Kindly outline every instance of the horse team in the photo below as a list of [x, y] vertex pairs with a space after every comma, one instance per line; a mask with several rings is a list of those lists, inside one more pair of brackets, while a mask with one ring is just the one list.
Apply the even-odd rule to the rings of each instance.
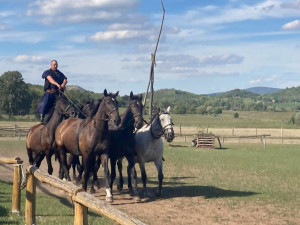
[[[91, 173], [93, 177], [92, 181], [91, 192], [95, 191], [94, 186], [95, 182], [99, 186], [97, 173], [101, 164], [104, 170], [104, 175], [106, 191], [106, 201], [113, 202], [112, 190], [114, 181], [116, 177], [116, 163], [119, 171], [119, 182], [117, 186], [120, 192], [123, 188], [122, 162], [125, 157], [127, 161], [128, 189], [138, 202], [141, 198], [137, 188], [137, 176], [135, 168], [135, 163], [139, 163], [143, 185], [143, 195], [147, 194], [146, 183], [147, 178], [145, 168], [145, 163], [153, 161], [157, 169], [159, 182], [157, 194], [161, 195], [163, 176], [162, 168], [163, 156], [163, 146], [162, 135], [170, 143], [174, 138], [174, 133], [172, 120], [170, 114], [170, 107], [166, 111], [161, 110], [152, 118], [149, 124], [144, 125], [142, 95], [134, 95], [131, 91], [129, 105], [121, 116], [119, 114], [117, 97], [119, 93], [107, 93], [105, 88], [103, 97], [97, 105], [93, 102], [87, 103], [81, 111], [84, 111], [85, 116], [76, 117], [76, 110], [64, 96], [57, 97], [53, 113], [48, 123], [44, 125], [38, 124], [32, 127], [29, 131], [26, 138], [26, 147], [30, 164], [39, 167], [44, 157], [46, 157], [48, 166], [48, 172], [51, 176], [53, 172], [51, 161], [51, 157], [55, 154], [59, 162], [59, 176], [61, 179], [65, 178], [70, 181], [69, 168], [73, 165], [73, 176], [75, 172], [76, 165], [79, 173], [77, 180], [82, 180], [82, 187], [87, 190], [88, 181]], [[110, 160], [111, 174], [109, 171], [109, 158]], [[81, 156], [81, 163], [78, 156]], [[65, 121], [63, 117], [68, 117]]]

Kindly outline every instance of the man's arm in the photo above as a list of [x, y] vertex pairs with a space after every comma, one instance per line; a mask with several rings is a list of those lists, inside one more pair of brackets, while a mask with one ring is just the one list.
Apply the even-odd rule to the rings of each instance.
[[62, 88], [61, 85], [60, 85], [52, 78], [53, 77], [49, 75], [45, 78], [47, 78], [49, 82], [57, 86], [59, 90]]
[[66, 77], [63, 81], [62, 85], [61, 83], [61, 88], [64, 89], [66, 84], [67, 84], [67, 80]]

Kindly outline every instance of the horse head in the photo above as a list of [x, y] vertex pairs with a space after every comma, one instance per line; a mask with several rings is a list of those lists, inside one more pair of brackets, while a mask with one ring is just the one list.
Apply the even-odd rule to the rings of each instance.
[[76, 115], [76, 111], [75, 109], [67, 99], [65, 96], [61, 95], [57, 97], [55, 105], [55, 109], [57, 109], [59, 113], [59, 114], [74, 118]]
[[119, 125], [121, 121], [118, 110], [118, 102], [116, 99], [119, 93], [119, 91], [118, 90], [115, 94], [111, 93], [107, 93], [107, 91], [105, 88], [104, 92], [104, 96], [102, 100], [101, 105], [104, 104], [104, 107], [107, 119], [112, 123], [109, 123], [115, 127], [115, 128]]
[[98, 105], [95, 104], [93, 99], [89, 101], [87, 101], [81, 106], [80, 111], [79, 118], [85, 119], [83, 118], [85, 118], [94, 116], [95, 112], [100, 104]]
[[159, 114], [158, 115], [159, 119], [163, 134], [167, 142], [172, 142], [175, 136], [174, 132], [172, 119], [170, 115], [170, 105], [165, 112], [165, 110], [160, 110]]
[[131, 90], [130, 97], [130, 103], [129, 107], [131, 111], [132, 115], [133, 113], [134, 125], [135, 129], [140, 129], [143, 125], [143, 110], [142, 97], [141, 93], [140, 95], [134, 95], [132, 91]]

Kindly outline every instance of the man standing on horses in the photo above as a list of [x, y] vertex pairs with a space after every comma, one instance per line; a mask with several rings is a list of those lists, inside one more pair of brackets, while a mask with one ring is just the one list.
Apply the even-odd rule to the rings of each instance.
[[[40, 114], [40, 122], [43, 123], [45, 115], [49, 113], [53, 107], [56, 99], [56, 97], [59, 93], [59, 91], [63, 91], [67, 82], [67, 77], [61, 72], [57, 69], [58, 65], [57, 60], [52, 60], [51, 63], [51, 68], [47, 70], [42, 74], [42, 78], [45, 79], [44, 88], [45, 93], [41, 99], [39, 104], [37, 108], [37, 110]], [[50, 115], [48, 119], [49, 121], [50, 117]]]

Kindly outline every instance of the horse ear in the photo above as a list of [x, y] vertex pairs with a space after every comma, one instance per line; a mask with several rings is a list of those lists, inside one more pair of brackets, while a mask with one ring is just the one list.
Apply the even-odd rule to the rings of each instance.
[[168, 106], [167, 111], [168, 112], [170, 112], [170, 106]]
[[107, 91], [105, 88], [104, 92], [104, 96], [107, 97], [108, 96]]
[[116, 98], [119, 94], [119, 91], [117, 91], [115, 96]]
[[133, 100], [134, 100], [134, 96], [132, 90], [130, 93], [130, 99]]

